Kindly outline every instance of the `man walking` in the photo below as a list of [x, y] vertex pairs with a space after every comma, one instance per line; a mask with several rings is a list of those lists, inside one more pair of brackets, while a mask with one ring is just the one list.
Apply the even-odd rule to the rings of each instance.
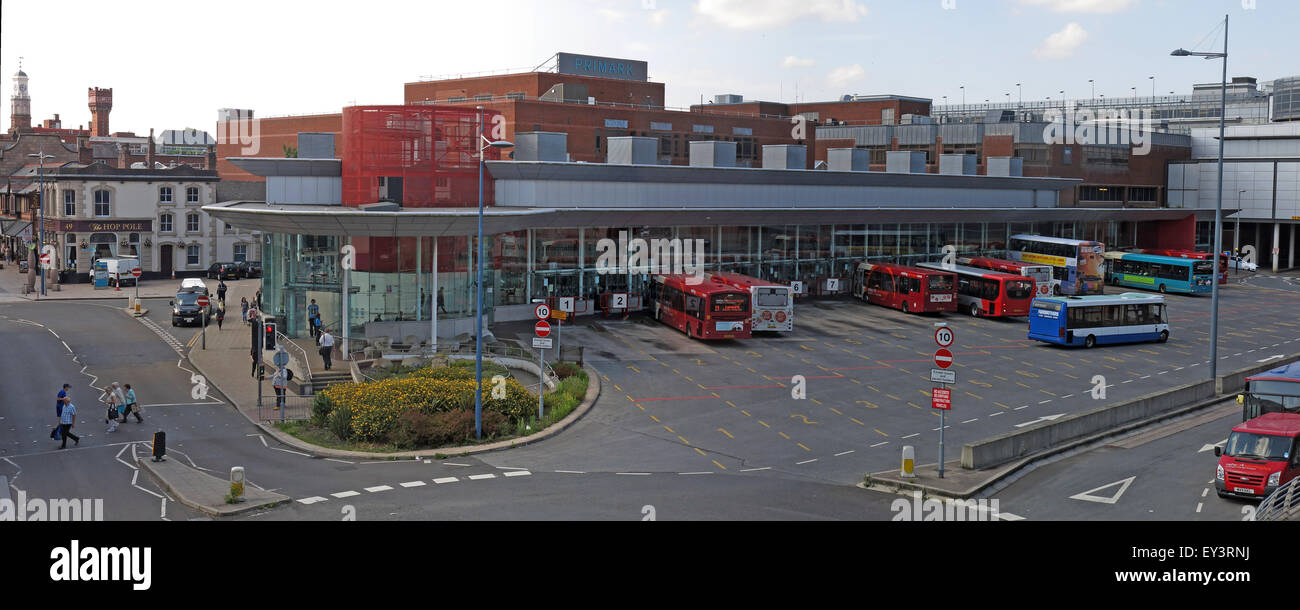
[[439, 287], [437, 294], [437, 304], [438, 310], [442, 313], [448, 313], [445, 308], [444, 289], [443, 287]]
[[[56, 418], [61, 418], [63, 410], [66, 404], [70, 403], [70, 398], [67, 391], [71, 388], [70, 384], [64, 383], [58, 395], [56, 401]], [[59, 435], [61, 431], [61, 426], [57, 423], [55, 428], [50, 437], [55, 440], [59, 440]]]
[[217, 287], [218, 298], [219, 302], [224, 303], [227, 291], [227, 286], [223, 280], [219, 280], [218, 289]]
[[318, 337], [320, 331], [319, 326], [319, 307], [317, 304], [315, 299], [311, 299], [310, 303], [307, 308], [308, 322], [312, 338], [314, 339]]
[[324, 369], [328, 371], [332, 367], [331, 357], [334, 344], [334, 339], [326, 327], [321, 327], [320, 334], [318, 341], [320, 346], [319, 350], [324, 362]]
[[272, 378], [272, 382], [276, 397], [276, 404], [274, 410], [279, 410], [285, 405], [285, 395], [287, 383], [287, 376], [284, 367], [278, 367]]
[[137, 401], [136, 395], [130, 384], [124, 384], [124, 410], [122, 416], [123, 423], [127, 422], [127, 416], [134, 414], [138, 424], [144, 422], [140, 414], [140, 408]]
[[62, 438], [62, 445], [59, 449], [66, 449], [66, 442], [68, 438], [72, 438], [75, 444], [79, 446], [79, 436], [72, 434], [71, 430], [75, 424], [76, 408], [69, 400], [63, 407], [60, 414], [60, 431]]

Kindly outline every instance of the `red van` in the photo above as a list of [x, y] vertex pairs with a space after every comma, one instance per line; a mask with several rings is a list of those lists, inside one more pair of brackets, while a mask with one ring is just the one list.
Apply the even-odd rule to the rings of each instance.
[[1267, 413], [1234, 427], [1224, 447], [1214, 449], [1219, 459], [1215, 480], [1216, 491], [1220, 497], [1235, 497], [1261, 500], [1269, 495], [1279, 486], [1300, 475], [1300, 415], [1289, 413]]

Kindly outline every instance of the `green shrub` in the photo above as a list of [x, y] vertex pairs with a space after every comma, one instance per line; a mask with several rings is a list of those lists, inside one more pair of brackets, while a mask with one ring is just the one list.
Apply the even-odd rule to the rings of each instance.
[[584, 399], [587, 391], [588, 381], [585, 376], [579, 376], [575, 375], [562, 379], [557, 386], [555, 393], [566, 394], [572, 397], [579, 403]]
[[327, 426], [330, 431], [341, 440], [345, 441], [352, 437], [352, 410], [350, 405], [345, 403], [337, 406], [328, 414]]
[[[485, 381], [490, 379], [497, 374], [506, 377], [511, 376], [507, 368], [499, 364], [485, 359], [483, 363], [483, 377]], [[469, 379], [474, 379], [474, 374], [476, 366], [476, 360], [453, 360], [448, 368], [454, 370], [466, 370], [469, 374]]]
[[312, 405], [311, 423], [318, 427], [326, 427], [330, 414], [333, 409], [333, 405], [328, 395], [321, 393], [315, 395]]
[[558, 377], [562, 380], [581, 373], [585, 375], [585, 373], [581, 367], [574, 363], [568, 362], [557, 362], [552, 365], [552, 368]]

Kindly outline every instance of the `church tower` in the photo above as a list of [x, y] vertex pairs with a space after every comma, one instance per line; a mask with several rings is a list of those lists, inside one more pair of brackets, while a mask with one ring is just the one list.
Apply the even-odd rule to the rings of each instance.
[[11, 125], [9, 130], [11, 134], [21, 131], [28, 131], [31, 127], [31, 119], [30, 98], [28, 90], [28, 76], [22, 69], [20, 57], [18, 70], [13, 77], [13, 93], [11, 97]]

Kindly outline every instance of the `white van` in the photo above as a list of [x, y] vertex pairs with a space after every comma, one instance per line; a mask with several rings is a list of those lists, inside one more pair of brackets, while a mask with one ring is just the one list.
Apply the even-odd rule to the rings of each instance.
[[132, 270], [140, 266], [140, 262], [138, 258], [109, 258], [107, 259], [100, 259], [107, 265], [108, 281], [109, 286], [132, 286], [136, 285], [136, 279], [132, 274]]

